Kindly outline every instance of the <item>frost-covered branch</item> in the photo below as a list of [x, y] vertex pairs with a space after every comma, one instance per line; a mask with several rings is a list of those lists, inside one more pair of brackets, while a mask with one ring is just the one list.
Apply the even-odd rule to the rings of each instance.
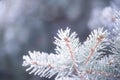
[[[119, 71], [120, 67], [115, 67], [116, 65], [120, 66], [119, 61], [116, 60], [119, 59], [120, 59], [120, 53], [115, 55], [111, 55], [108, 57], [106, 56], [102, 58], [98, 58], [104, 53], [104, 54], [108, 54], [101, 51], [103, 50], [107, 47], [106, 42], [110, 40], [108, 38], [109, 33], [105, 30], [103, 28], [99, 28], [91, 33], [87, 39], [83, 44], [80, 43], [76, 33], [75, 32], [71, 33], [69, 28], [66, 28], [66, 30], [58, 30], [57, 37], [53, 37], [55, 38], [54, 44], [56, 44], [55, 53], [56, 54], [50, 53], [52, 54], [48, 54], [44, 52], [36, 52], [38, 51], [30, 52], [29, 50], [29, 55], [27, 55], [23, 56], [24, 61], [23, 62], [23, 66], [27, 66], [29, 67], [25, 70], [28, 71], [30, 71], [30, 74], [33, 73], [36, 75], [38, 75], [41, 77], [51, 78], [52, 76], [56, 75], [56, 76], [55, 80], [90, 80], [94, 77], [96, 79], [98, 78], [96, 77], [101, 77], [101, 76], [107, 79], [108, 78], [111, 76], [111, 77], [115, 78], [120, 77], [120, 73]], [[113, 59], [116, 57], [118, 59]]]
[[29, 52], [29, 57], [28, 55], [24, 56], [23, 55], [24, 63], [23, 61], [23, 66], [30, 66], [27, 70], [27, 71], [31, 70], [30, 74], [31, 73], [34, 73], [35, 75], [37, 74], [41, 76], [39, 77], [45, 77], [50, 78], [54, 75], [57, 74], [57, 75], [56, 79], [57, 78], [64, 76], [68, 76], [71, 75], [72, 71], [73, 73], [73, 67], [77, 70], [77, 68], [75, 68], [77, 66], [75, 58], [75, 56], [74, 56], [77, 51], [78, 53], [79, 45], [80, 47], [79, 43], [80, 45], [78, 38], [76, 38], [77, 35], [74, 31], [70, 36], [70, 30], [68, 27], [64, 32], [62, 29], [58, 31], [58, 37], [59, 38], [55, 37], [56, 40], [53, 42], [57, 45], [55, 50], [56, 54], [52, 54], [52, 52], [49, 56], [47, 53], [41, 52], [43, 53], [33, 51], [35, 52], [31, 53], [33, 52]]

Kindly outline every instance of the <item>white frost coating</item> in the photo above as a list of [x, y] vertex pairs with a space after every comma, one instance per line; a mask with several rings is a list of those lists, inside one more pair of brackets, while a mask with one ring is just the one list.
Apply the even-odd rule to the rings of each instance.
[[[116, 67], [116, 65], [120, 66], [119, 62], [120, 57], [120, 53], [118, 53], [114, 55], [112, 55], [101, 57], [100, 56], [104, 54], [105, 55], [109, 55], [103, 51], [103, 50], [108, 49], [105, 47], [109, 47], [106, 44], [107, 40], [108, 41], [110, 40], [106, 37], [110, 34], [105, 30], [102, 29], [104, 28], [98, 28], [98, 29], [93, 31], [88, 37], [86, 41], [82, 44], [80, 43], [76, 33], [75, 32], [71, 33], [69, 28], [66, 28], [66, 30], [58, 30], [57, 37], [54, 37], [55, 39], [54, 43], [56, 46], [55, 50], [56, 54], [50, 53], [52, 54], [48, 54], [44, 52], [34, 51], [33, 52], [29, 51], [29, 55], [24, 55], [23, 58], [23, 66], [29, 67], [25, 70], [28, 71], [29, 71], [30, 74], [34, 73], [34, 75], [38, 75], [41, 77], [51, 78], [52, 76], [56, 75], [55, 80], [84, 80], [99, 79], [99, 77], [107, 79], [111, 78], [112, 79], [119, 77], [120, 77], [120, 70], [119, 72], [120, 67]], [[118, 42], [114, 43], [117, 44], [117, 43]], [[116, 59], [113, 58], [117, 57], [116, 58]], [[116, 60], [118, 59], [119, 61]]]

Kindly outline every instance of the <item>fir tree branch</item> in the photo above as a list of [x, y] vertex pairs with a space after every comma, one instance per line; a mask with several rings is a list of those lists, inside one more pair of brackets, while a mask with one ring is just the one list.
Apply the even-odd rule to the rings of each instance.
[[[74, 32], [70, 34], [70, 30], [68, 27], [66, 30], [62, 30], [62, 29], [58, 31], [58, 37], [55, 37], [54, 45], [55, 43], [56, 45], [56, 46], [55, 50], [56, 54], [50, 53], [52, 54], [48, 54], [44, 52], [35, 52], [37, 51], [31, 52], [29, 50], [29, 55], [27, 55], [23, 56], [23, 66], [27, 66], [29, 67], [25, 70], [28, 71], [29, 71], [30, 74], [35, 73], [33, 74], [38, 75], [41, 77], [51, 78], [52, 76], [56, 75], [56, 76], [55, 80], [73, 79], [78, 80], [89, 80], [89, 74], [99, 76], [99, 75], [108, 77], [111, 76], [115, 78], [118, 77], [120, 77], [120, 73], [119, 71], [120, 67], [119, 67], [120, 65], [118, 60], [120, 59], [120, 55], [119, 51], [118, 54], [112, 56], [106, 57], [104, 57], [100, 59], [95, 59], [98, 58], [102, 53], [103, 55], [103, 52], [98, 50], [103, 50], [105, 47], [107, 50], [105, 43], [110, 40], [108, 39], [107, 38], [108, 34], [109, 34], [108, 32], [103, 30], [103, 28], [99, 28], [99, 29], [93, 31], [89, 36], [85, 42], [81, 45], [78, 38], [77, 39], [77, 34]], [[119, 43], [118, 39], [116, 43], [113, 43], [116, 48], [119, 48], [119, 46], [115, 44]], [[117, 69], [116, 66], [116, 65], [118, 65]]]
[[64, 38], [65, 42], [66, 42], [66, 46], [67, 46], [72, 60], [75, 67], [76, 64], [75, 61], [75, 57], [72, 50], [71, 46], [69, 44], [70, 40], [69, 42], [68, 38]]
[[87, 59], [86, 58], [85, 64], [87, 64], [87, 62], [88, 62], [95, 51], [95, 50], [104, 37], [105, 36], [101, 35], [99, 37], [98, 35], [97, 41], [94, 47], [92, 48], [91, 49], [90, 53]]

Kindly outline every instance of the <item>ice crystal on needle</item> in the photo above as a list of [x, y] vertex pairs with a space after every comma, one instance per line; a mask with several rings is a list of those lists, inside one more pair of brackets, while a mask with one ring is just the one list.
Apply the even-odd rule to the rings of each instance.
[[[53, 53], [48, 54], [44, 52], [34, 51], [33, 52], [29, 51], [29, 55], [24, 55], [23, 58], [23, 66], [27, 66], [28, 67], [26, 70], [27, 72], [28, 70], [30, 74], [34, 73], [36, 75], [40, 75], [38, 76], [43, 77], [50, 78], [55, 75], [56, 76], [55, 80], [90, 80], [93, 78], [97, 79], [98, 78], [100, 77], [101, 78], [103, 77], [107, 79], [108, 79], [110, 75], [111, 77], [116, 78], [120, 76], [119, 67], [116, 68], [114, 64], [115, 61], [116, 63], [116, 65], [120, 66], [119, 61], [114, 60], [114, 56], [98, 58], [104, 53], [104, 54], [108, 54], [102, 51], [105, 47], [106, 49], [106, 45], [105, 45], [108, 40], [107, 38], [108, 34], [108, 32], [102, 28], [97, 29], [92, 32], [91, 33], [85, 42], [82, 45], [79, 41], [79, 38], [77, 38], [77, 34], [75, 32], [71, 33], [69, 28], [66, 28], [66, 30], [58, 30], [57, 37], [54, 37], [55, 39], [54, 43], [56, 46], [54, 55]], [[120, 59], [118, 56], [117, 55], [118, 59]], [[109, 69], [114, 68], [111, 70]], [[98, 65], [99, 64], [101, 65]]]

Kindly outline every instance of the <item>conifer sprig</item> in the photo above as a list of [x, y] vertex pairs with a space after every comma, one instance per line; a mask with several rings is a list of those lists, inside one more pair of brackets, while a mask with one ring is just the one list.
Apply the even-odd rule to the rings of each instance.
[[[119, 60], [120, 53], [113, 56], [101, 58], [102, 59], [96, 59], [104, 52], [101, 50], [108, 46], [105, 45], [106, 43], [109, 39], [107, 38], [109, 34], [106, 30], [103, 30], [103, 28], [98, 28], [98, 29], [93, 31], [89, 36], [86, 41], [82, 44], [79, 42], [79, 38], [77, 38], [77, 34], [75, 32], [71, 33], [69, 28], [66, 28], [66, 30], [58, 30], [57, 37], [53, 37], [55, 38], [54, 44], [56, 45], [55, 52], [57, 53], [53, 54], [54, 53], [48, 54], [44, 52], [36, 52], [38, 51], [30, 52], [29, 50], [29, 55], [27, 55], [23, 56], [23, 66], [27, 66], [29, 67], [25, 70], [28, 71], [29, 71], [30, 74], [35, 73], [33, 74], [38, 75], [41, 77], [51, 78], [52, 76], [57, 75], [55, 79], [56, 80], [74, 79], [75, 80], [89, 80], [92, 75], [96, 75], [93, 77], [98, 77], [98, 75], [107, 77], [108, 76], [118, 77], [120, 76], [120, 72], [118, 71], [120, 67], [115, 68], [115, 67], [113, 66], [115, 61], [117, 65], [120, 65], [118, 61], [114, 60], [114, 56], [116, 56]], [[112, 70], [110, 69], [113, 68]]]

